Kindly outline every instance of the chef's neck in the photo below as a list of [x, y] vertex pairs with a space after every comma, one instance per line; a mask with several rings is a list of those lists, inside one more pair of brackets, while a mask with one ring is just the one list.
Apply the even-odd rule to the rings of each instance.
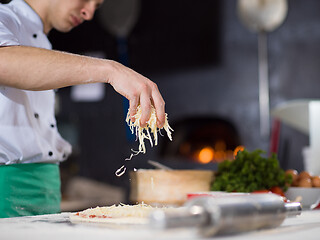
[[52, 28], [52, 26], [49, 21], [48, 18], [49, 1], [47, 0], [25, 0], [25, 1], [39, 16], [43, 24], [43, 30], [45, 34], [48, 34]]

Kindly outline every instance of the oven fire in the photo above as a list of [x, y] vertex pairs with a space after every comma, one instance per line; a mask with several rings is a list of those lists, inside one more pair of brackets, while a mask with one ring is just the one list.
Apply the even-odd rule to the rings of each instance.
[[201, 164], [218, 163], [228, 159], [233, 159], [239, 150], [243, 150], [245, 147], [241, 145], [237, 130], [233, 124], [224, 119], [216, 118], [201, 117], [197, 118], [192, 118], [184, 119], [173, 124], [175, 142], [164, 144], [162, 148], [162, 157], [166, 157], [183, 159]]
[[[206, 164], [212, 162], [216, 162], [218, 163], [223, 161], [227, 159], [232, 159], [236, 156], [237, 152], [244, 149], [244, 148], [245, 147], [240, 145], [233, 150], [214, 148], [210, 146], [206, 146], [196, 152], [193, 157], [195, 161], [196, 161], [202, 164]], [[221, 142], [222, 145], [225, 146], [225, 142]]]

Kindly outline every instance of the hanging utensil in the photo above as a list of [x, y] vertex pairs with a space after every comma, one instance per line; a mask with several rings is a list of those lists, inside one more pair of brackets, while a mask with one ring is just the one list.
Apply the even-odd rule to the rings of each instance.
[[243, 24], [251, 30], [258, 33], [258, 50], [259, 72], [259, 96], [260, 118], [260, 133], [262, 137], [268, 138], [270, 133], [270, 118], [269, 95], [268, 61], [267, 48], [267, 32], [270, 32], [274, 30], [282, 24], [287, 14], [288, 8], [287, 0], [238, 0], [238, 9], [239, 17]]
[[[116, 37], [119, 62], [126, 66], [130, 67], [129, 65], [128, 42], [128, 37], [137, 23], [140, 12], [141, 5], [140, 0], [109, 0], [102, 4], [99, 10], [98, 18], [100, 22], [102, 27], [115, 37]], [[126, 134], [128, 142], [135, 142], [135, 135], [131, 133], [131, 131], [128, 126], [124, 126], [126, 127]], [[125, 117], [129, 108], [129, 101], [123, 97], [123, 109], [124, 115]]]

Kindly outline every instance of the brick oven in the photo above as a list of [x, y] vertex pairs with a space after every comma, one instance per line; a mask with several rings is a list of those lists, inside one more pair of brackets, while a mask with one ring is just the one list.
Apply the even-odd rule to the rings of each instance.
[[171, 142], [165, 138], [161, 139], [161, 143], [159, 155], [160, 158], [167, 162], [170, 159], [177, 162], [182, 162], [186, 164], [190, 163], [205, 165], [210, 164], [208, 165], [216, 164], [226, 159], [233, 159], [236, 152], [243, 148], [239, 134], [234, 124], [226, 119], [216, 117], [204, 116], [197, 117], [196, 115], [192, 117], [184, 118], [171, 123], [171, 125], [174, 130], [174, 141]]

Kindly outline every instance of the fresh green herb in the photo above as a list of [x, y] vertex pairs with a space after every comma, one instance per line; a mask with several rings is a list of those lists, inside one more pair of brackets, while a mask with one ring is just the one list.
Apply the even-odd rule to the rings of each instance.
[[214, 191], [241, 192], [251, 192], [261, 190], [268, 190], [275, 186], [280, 187], [283, 191], [287, 191], [287, 187], [292, 181], [290, 175], [286, 175], [279, 165], [279, 162], [275, 153], [270, 158], [265, 158], [260, 155], [266, 152], [261, 150], [257, 150], [250, 152], [244, 150], [238, 152], [234, 160], [226, 160], [220, 163], [219, 163], [215, 181], [213, 183], [211, 190]]

